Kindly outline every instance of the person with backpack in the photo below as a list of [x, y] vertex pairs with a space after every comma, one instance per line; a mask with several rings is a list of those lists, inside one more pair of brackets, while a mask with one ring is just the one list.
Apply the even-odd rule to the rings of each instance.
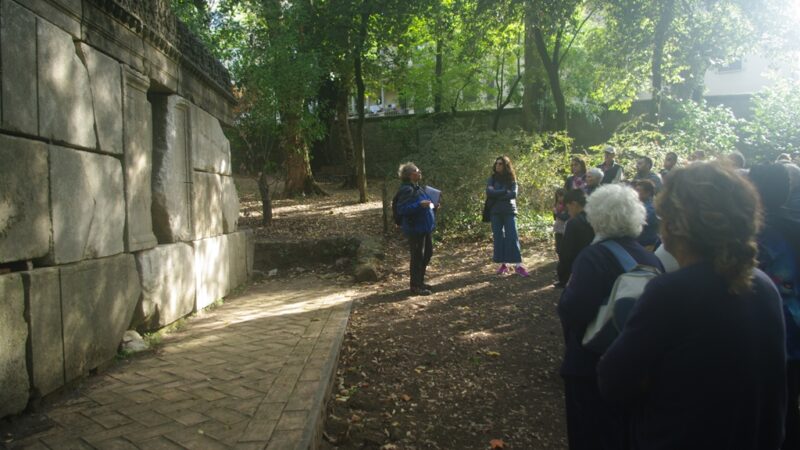
[[398, 170], [398, 175], [402, 181], [395, 198], [395, 207], [393, 208], [400, 219], [402, 230], [408, 241], [410, 256], [410, 291], [412, 295], [431, 295], [433, 286], [425, 283], [425, 272], [433, 254], [432, 239], [432, 233], [435, 227], [434, 209], [439, 206], [434, 204], [424, 188], [419, 185], [422, 175], [418, 167], [412, 162], [408, 162], [401, 165]]
[[[494, 162], [492, 176], [487, 180], [486, 195], [491, 205], [490, 210], [490, 218], [493, 237], [493, 261], [501, 264], [495, 273], [502, 275], [508, 272], [514, 272], [523, 277], [528, 277], [528, 273], [522, 264], [521, 250], [515, 221], [517, 212], [516, 201], [518, 187], [514, 170], [510, 159], [506, 156], [499, 156]], [[512, 270], [511, 264], [516, 265]]]
[[596, 368], [600, 354], [583, 346], [582, 342], [587, 328], [597, 315], [601, 306], [609, 296], [617, 278], [626, 271], [612, 249], [616, 248], [639, 264], [663, 269], [657, 257], [643, 248], [636, 240], [645, 221], [645, 209], [634, 190], [622, 184], [609, 184], [599, 187], [587, 200], [585, 210], [588, 221], [595, 233], [594, 243], [586, 247], [580, 252], [572, 265], [572, 273], [558, 303], [558, 314], [561, 321], [565, 342], [565, 354], [559, 371], [564, 381], [569, 449], [615, 450], [627, 448], [628, 422], [626, 410], [615, 407], [601, 397], [597, 384]]
[[782, 299], [786, 337], [787, 361], [787, 412], [785, 422], [785, 438], [781, 449], [800, 449], [800, 277], [800, 218], [788, 203], [792, 190], [788, 164], [766, 164], [753, 167], [748, 174], [759, 193], [764, 210], [764, 226], [758, 236], [758, 254], [759, 268], [765, 272], [775, 284]]
[[672, 172], [656, 202], [656, 210], [661, 218], [662, 242], [678, 262], [680, 269], [651, 280], [633, 308], [621, 333], [604, 354], [597, 367], [599, 389], [606, 401], [631, 409], [630, 438], [635, 449], [678, 449], [777, 450], [782, 442], [786, 404], [786, 364], [784, 322], [780, 296], [770, 278], [757, 268], [757, 234], [761, 224], [761, 206], [755, 189], [744, 177], [720, 163], [697, 162]]

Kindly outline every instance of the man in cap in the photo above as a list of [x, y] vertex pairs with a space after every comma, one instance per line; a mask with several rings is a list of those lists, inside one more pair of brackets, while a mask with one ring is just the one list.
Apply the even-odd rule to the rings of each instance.
[[604, 162], [597, 166], [604, 174], [601, 184], [618, 183], [622, 182], [624, 178], [623, 168], [618, 164], [615, 161], [616, 152], [614, 147], [608, 144], [604, 149]]

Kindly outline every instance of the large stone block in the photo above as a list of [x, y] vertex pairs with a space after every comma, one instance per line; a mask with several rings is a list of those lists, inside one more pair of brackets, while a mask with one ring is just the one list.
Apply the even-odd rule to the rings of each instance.
[[114, 255], [124, 251], [123, 234], [125, 223], [125, 209], [122, 168], [119, 160], [112, 157], [73, 150], [61, 147], [50, 146], [50, 179], [53, 231], [53, 246], [47, 262], [59, 264]]
[[16, 0], [33, 11], [37, 15], [54, 24], [77, 39], [81, 36], [80, 22], [82, 18], [82, 0]]
[[82, 41], [99, 50], [114, 57], [138, 71], [142, 72], [144, 68], [144, 53], [142, 36], [137, 34], [119, 20], [109, 15], [98, 6], [96, 2], [83, 0], [83, 14]]
[[44, 20], [38, 19], [37, 24], [39, 127], [39, 133], [42, 137], [87, 148], [96, 148], [97, 142], [91, 93], [88, 72], [77, 53], [75, 45], [70, 35]]
[[32, 386], [40, 396], [47, 395], [65, 384], [64, 365], [60, 286], [59, 267], [38, 269], [22, 273], [28, 292], [28, 302], [27, 307], [29, 311], [30, 329]]
[[123, 72], [124, 150], [124, 161], [126, 212], [126, 221], [125, 236], [126, 250], [130, 252], [154, 247], [158, 244], [153, 231], [151, 209], [152, 131], [152, 117], [150, 104], [147, 99], [148, 79], [126, 67]]
[[0, 0], [0, 63], [3, 69], [1, 74], [2, 84], [2, 128], [34, 135], [38, 134], [37, 87], [37, 78], [30, 73], [36, 66], [36, 19], [34, 15], [11, 0]]
[[227, 176], [221, 176], [222, 190], [222, 196], [223, 232], [226, 233], [230, 233], [235, 232], [238, 224], [240, 203], [233, 177]]
[[190, 112], [191, 124], [190, 128], [192, 139], [191, 145], [193, 168], [200, 171], [226, 175], [231, 175], [231, 159], [229, 142], [223, 132], [219, 121], [213, 116], [196, 106], [192, 106]]
[[61, 268], [61, 290], [64, 340], [64, 361], [66, 382], [69, 382], [80, 377], [110, 361], [115, 356], [123, 335], [130, 323], [141, 292], [134, 256], [129, 253], [113, 257], [86, 261]]
[[153, 163], [152, 186], [152, 213], [154, 233], [160, 243], [168, 243], [192, 240], [194, 235], [192, 223], [192, 172], [190, 160], [188, 120], [189, 103], [179, 96], [154, 96], [152, 100], [153, 110]]
[[184, 64], [179, 67], [179, 84], [177, 93], [183, 97], [191, 100], [193, 104], [215, 117], [225, 124], [233, 124], [235, 117], [233, 110], [236, 105], [236, 101], [231, 92], [230, 86], [221, 86], [213, 87], [202, 77], [197, 73], [195, 68]]
[[123, 124], [122, 107], [123, 103], [122, 94], [121, 66], [118, 62], [85, 44], [80, 44], [81, 53], [88, 69], [95, 117], [97, 125], [98, 144], [101, 151], [114, 154], [123, 154]]
[[153, 330], [161, 328], [192, 312], [195, 305], [195, 290], [194, 251], [191, 245], [179, 243], [156, 247], [136, 254], [136, 261], [142, 287], [142, 294], [134, 315], [133, 324], [137, 329]]
[[0, 418], [21, 412], [27, 405], [30, 387], [27, 370], [26, 355], [26, 341], [28, 337], [28, 328], [24, 317], [25, 299], [22, 277], [18, 274], [9, 274], [0, 276], [0, 345], [0, 399]]
[[45, 144], [29, 140], [0, 135], [0, 211], [0, 263], [44, 257], [48, 252], [50, 241], [50, 217], [48, 199], [48, 177], [47, 148]]
[[208, 306], [218, 299], [224, 298], [231, 290], [230, 269], [230, 256], [229, 241], [226, 236], [217, 236], [193, 242], [195, 263], [196, 296], [195, 309], [200, 310]]
[[221, 178], [219, 175], [199, 172], [193, 172], [193, 200], [192, 204], [194, 233], [195, 238], [203, 238], [220, 235], [223, 231], [222, 190]]
[[239, 286], [246, 282], [248, 277], [247, 264], [247, 237], [245, 231], [238, 232], [224, 235], [228, 240], [229, 253], [230, 257], [229, 268], [229, 277], [231, 289]]
[[167, 55], [160, 49], [148, 42], [144, 40], [144, 52], [145, 56], [144, 63], [144, 73], [151, 79], [173, 92], [178, 90], [179, 77], [180, 73], [179, 68], [180, 64], [179, 60]]

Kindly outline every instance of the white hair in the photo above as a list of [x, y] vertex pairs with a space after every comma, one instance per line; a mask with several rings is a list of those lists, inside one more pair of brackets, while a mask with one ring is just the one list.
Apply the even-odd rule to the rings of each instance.
[[600, 187], [589, 196], [585, 208], [588, 220], [594, 230], [598, 240], [611, 238], [628, 237], [635, 238], [639, 236], [646, 221], [646, 211], [635, 190], [629, 187], [618, 184], [608, 184]]
[[593, 167], [595, 168], [592, 168], [587, 171], [587, 175], [591, 175], [596, 176], [601, 179], [603, 178], [604, 174], [603, 170], [599, 169], [601, 168]]

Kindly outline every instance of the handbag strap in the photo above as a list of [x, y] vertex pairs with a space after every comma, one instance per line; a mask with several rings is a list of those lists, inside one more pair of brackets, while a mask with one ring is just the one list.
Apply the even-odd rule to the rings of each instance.
[[605, 240], [599, 243], [610, 250], [620, 264], [624, 271], [625, 272], [629, 272], [635, 268], [638, 264], [630, 254], [617, 242], [613, 240]]

